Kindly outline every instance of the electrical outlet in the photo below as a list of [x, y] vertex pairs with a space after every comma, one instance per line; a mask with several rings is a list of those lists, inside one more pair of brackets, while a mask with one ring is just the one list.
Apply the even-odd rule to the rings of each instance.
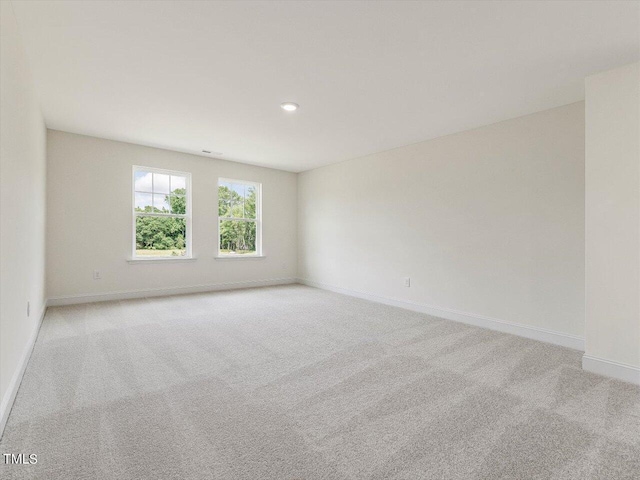
[[27, 317], [31, 316], [30, 315], [30, 303], [31, 302], [27, 301], [27, 308], [26, 313], [27, 311]]
[[100, 280], [102, 278], [101, 271], [97, 270], [94, 270], [93, 273], [93, 279], [96, 280]]
[[411, 281], [410, 277], [405, 277], [404, 280], [404, 286], [406, 287], [410, 287], [411, 285]]

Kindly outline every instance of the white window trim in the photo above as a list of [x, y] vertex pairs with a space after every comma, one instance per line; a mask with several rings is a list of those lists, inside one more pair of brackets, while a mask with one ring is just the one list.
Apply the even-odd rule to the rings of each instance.
[[[127, 261], [132, 264], [137, 263], [156, 263], [190, 261], [196, 259], [192, 255], [192, 190], [191, 173], [136, 165], [132, 165], [132, 195], [131, 199], [132, 221], [132, 255]], [[186, 185], [186, 214], [161, 214], [149, 213], [143, 214], [135, 211], [135, 173], [139, 171], [178, 176], [184, 176]], [[182, 218], [186, 218], [186, 255], [181, 257], [167, 256], [138, 256], [136, 253], [136, 218], [139, 216], [152, 216]]]
[[186, 256], [178, 257], [150, 257], [149, 258], [143, 257], [138, 257], [134, 259], [127, 259], [127, 263], [132, 264], [143, 264], [166, 263], [175, 263], [192, 262], [196, 260], [196, 257], [191, 257], [187, 258]]
[[[258, 182], [220, 177], [219, 176], [216, 191], [216, 212], [218, 212], [219, 200], [219, 188], [221, 182], [233, 183], [254, 186], [256, 189], [256, 219], [251, 219], [222, 217], [218, 215], [217, 226], [217, 252], [214, 256], [215, 259], [249, 259], [264, 258], [262, 244], [262, 184]], [[256, 254], [246, 254], [220, 253], [220, 223], [225, 220], [252, 222], [256, 221]]]

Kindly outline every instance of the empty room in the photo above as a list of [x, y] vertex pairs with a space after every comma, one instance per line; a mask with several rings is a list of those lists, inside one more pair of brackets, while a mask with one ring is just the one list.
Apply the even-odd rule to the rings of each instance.
[[416, 1], [0, 0], [0, 479], [73, 480], [218, 480], [503, 479], [598, 480], [640, 479], [640, 1]]

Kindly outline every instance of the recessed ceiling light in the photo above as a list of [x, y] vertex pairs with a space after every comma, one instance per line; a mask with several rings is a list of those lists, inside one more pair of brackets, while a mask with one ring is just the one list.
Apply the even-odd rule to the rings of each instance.
[[299, 105], [295, 103], [291, 102], [286, 102], [281, 104], [281, 108], [286, 111], [288, 112], [292, 112], [297, 110], [299, 107]]

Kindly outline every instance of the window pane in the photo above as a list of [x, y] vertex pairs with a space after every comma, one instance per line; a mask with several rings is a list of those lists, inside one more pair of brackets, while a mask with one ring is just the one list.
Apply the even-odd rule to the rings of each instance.
[[134, 177], [135, 191], [146, 192], [152, 192], [152, 173], [140, 171], [136, 171]]
[[241, 200], [237, 200], [239, 201], [235, 202], [231, 205], [230, 214], [229, 216], [235, 218], [244, 218], [243, 215], [243, 201]]
[[231, 216], [230, 209], [231, 211], [231, 204], [229, 199], [219, 199], [219, 216], [222, 217], [227, 217]]
[[171, 195], [169, 198], [171, 208], [171, 212], [175, 214], [186, 214], [186, 197], [179, 195]]
[[257, 194], [256, 187], [252, 185], [247, 185], [245, 191], [245, 195], [244, 214], [246, 218], [256, 219], [256, 208]]
[[170, 177], [169, 175], [154, 173], [153, 176], [153, 189], [154, 193], [163, 193], [167, 194], [170, 193]]
[[238, 193], [238, 190], [243, 191], [240, 185], [222, 182], [219, 187], [219, 215], [223, 217], [230, 217], [243, 218], [243, 194]]
[[171, 192], [173, 193], [185, 195], [186, 193], [186, 178], [182, 176], [177, 176], [171, 175]]
[[256, 222], [251, 222], [228, 220], [220, 220], [220, 254], [256, 254]]
[[146, 193], [141, 193], [135, 192], [135, 210], [142, 212], [152, 212], [152, 194]]
[[171, 213], [171, 207], [169, 201], [169, 195], [162, 195], [154, 194], [154, 211], [157, 213]]
[[136, 256], [182, 256], [186, 255], [186, 220], [183, 218], [167, 217], [139, 216], [136, 219]]

